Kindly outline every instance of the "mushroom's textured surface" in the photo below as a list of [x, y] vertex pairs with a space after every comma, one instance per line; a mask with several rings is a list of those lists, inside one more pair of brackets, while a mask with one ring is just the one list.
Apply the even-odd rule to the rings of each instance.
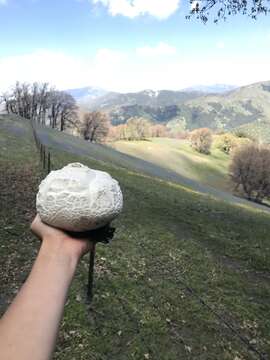
[[123, 206], [123, 196], [118, 182], [111, 177], [108, 173], [91, 169], [79, 163], [74, 163], [66, 166], [60, 170], [53, 171], [41, 182], [37, 196], [37, 211], [43, 221], [48, 224], [65, 230], [74, 231], [85, 231], [99, 228], [107, 224], [120, 214]]

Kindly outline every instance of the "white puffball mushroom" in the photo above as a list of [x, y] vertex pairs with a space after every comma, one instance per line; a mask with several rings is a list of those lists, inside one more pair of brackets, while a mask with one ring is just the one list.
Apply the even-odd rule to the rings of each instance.
[[91, 169], [79, 163], [72, 163], [59, 170], [53, 171], [41, 182], [36, 200], [37, 211], [42, 221], [53, 226], [64, 230], [80, 232], [99, 228], [107, 224], [117, 217], [121, 211], [123, 206], [123, 196], [119, 185], [117, 181], [111, 177], [108, 173]]

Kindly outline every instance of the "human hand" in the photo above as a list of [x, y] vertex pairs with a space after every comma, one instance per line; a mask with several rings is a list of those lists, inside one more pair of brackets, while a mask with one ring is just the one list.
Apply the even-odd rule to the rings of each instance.
[[93, 248], [93, 244], [88, 236], [83, 234], [77, 237], [76, 234], [72, 234], [53, 227], [46, 224], [42, 222], [39, 215], [36, 216], [31, 225], [32, 232], [40, 238], [42, 242], [42, 246], [49, 254], [60, 253], [64, 255], [68, 255], [78, 261], [80, 258]]

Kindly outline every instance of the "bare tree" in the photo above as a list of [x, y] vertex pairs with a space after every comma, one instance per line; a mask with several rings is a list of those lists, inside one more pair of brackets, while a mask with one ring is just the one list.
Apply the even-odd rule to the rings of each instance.
[[127, 121], [127, 140], [144, 140], [151, 135], [151, 124], [149, 120], [142, 118], [138, 118], [134, 117], [136, 118], [132, 118]]
[[207, 22], [212, 14], [214, 22], [218, 22], [220, 18], [221, 19], [226, 20], [229, 16], [239, 14], [250, 16], [251, 18], [256, 19], [258, 15], [263, 14], [268, 14], [270, 9], [269, 6], [269, 0], [190, 0], [191, 9], [190, 14], [186, 17], [190, 19], [193, 16], [205, 23]]
[[60, 97], [61, 101], [60, 120], [60, 131], [64, 131], [65, 130], [69, 127], [77, 127], [78, 125], [78, 114], [77, 112], [78, 108], [75, 99], [69, 94], [65, 92], [61, 92]]
[[252, 143], [253, 144], [246, 145], [238, 149], [234, 154], [230, 167], [230, 173], [232, 181], [235, 183], [235, 189], [238, 190], [243, 191], [244, 195], [250, 200], [261, 203], [263, 199], [270, 196], [270, 148]]
[[128, 136], [127, 124], [119, 124], [121, 125], [114, 126], [110, 126], [110, 128], [108, 136], [110, 140], [114, 141], [123, 140], [127, 140]]
[[50, 113], [49, 112], [50, 126], [53, 128], [59, 128], [60, 131], [64, 131], [68, 127], [73, 126], [78, 127], [78, 114], [77, 112], [78, 108], [75, 99], [69, 94], [65, 92], [61, 91], [52, 90], [49, 95], [48, 101]]
[[103, 142], [107, 135], [108, 135], [109, 129], [109, 120], [106, 114], [96, 111], [94, 112], [90, 112], [85, 114], [83, 118], [82, 126], [81, 131], [83, 138], [91, 142]]
[[210, 151], [213, 139], [211, 130], [207, 128], [201, 128], [195, 130], [191, 132], [190, 136], [191, 146], [197, 151], [201, 153], [208, 154], [210, 154]]
[[42, 125], [46, 125], [46, 122], [47, 112], [49, 109], [50, 108], [49, 101], [50, 92], [49, 85], [48, 83], [42, 83], [41, 85], [40, 83], [39, 90], [37, 96], [37, 118], [38, 122], [44, 124]]
[[165, 125], [161, 124], [156, 124], [152, 126], [151, 125], [150, 134], [151, 132], [151, 137], [166, 137], [167, 135], [167, 129]]
[[6, 92], [4, 92], [1, 96], [1, 103], [4, 103], [5, 105], [5, 111], [9, 114], [13, 112], [12, 109], [12, 97], [10, 93]]
[[69, 127], [77, 126], [78, 121], [77, 108], [76, 102], [70, 94], [50, 88], [48, 83], [36, 83], [30, 84], [17, 82], [16, 84], [10, 93], [4, 93], [2, 96], [7, 113], [13, 113], [34, 121], [43, 125], [48, 125], [53, 128], [57, 128], [61, 131], [63, 131]]

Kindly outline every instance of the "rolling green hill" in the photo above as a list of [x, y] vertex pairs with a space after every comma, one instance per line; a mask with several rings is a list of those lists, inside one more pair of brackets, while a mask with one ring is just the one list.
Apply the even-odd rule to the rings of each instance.
[[[109, 245], [98, 245], [97, 255], [94, 298], [91, 307], [85, 304], [88, 258], [82, 261], [72, 286], [66, 306], [54, 359], [59, 360], [81, 359], [86, 360], [140, 360], [144, 359], [167, 360], [192, 359], [267, 359], [270, 349], [269, 300], [270, 292], [269, 277], [270, 259], [269, 236], [270, 228], [269, 213], [250, 207], [231, 205], [182, 185], [159, 179], [119, 165], [112, 156], [108, 162], [94, 159], [101, 149], [85, 146], [84, 156], [73, 153], [72, 138], [55, 131], [54, 136], [60, 140], [51, 144], [52, 165], [56, 169], [70, 162], [79, 161], [89, 166], [110, 172], [120, 183], [124, 194], [124, 210], [122, 216], [114, 222], [117, 230], [114, 241]], [[39, 155], [35, 148], [29, 123], [21, 119], [0, 118], [0, 281], [1, 285], [0, 308], [1, 315], [24, 281], [35, 258], [39, 243], [29, 232], [29, 223], [35, 213], [35, 196], [39, 182], [44, 175], [39, 165]], [[110, 154], [110, 149], [102, 148], [102, 152]], [[84, 147], [75, 141], [77, 147]]]
[[211, 155], [207, 155], [201, 154], [192, 149], [187, 141], [167, 138], [153, 138], [148, 141], [118, 141], [111, 144], [111, 146], [119, 151], [138, 158], [143, 159], [175, 172], [183, 176], [194, 180], [206, 185], [212, 186], [216, 188], [231, 191], [231, 186], [228, 174], [228, 167], [230, 159], [228, 155], [217, 149], [213, 148]]

